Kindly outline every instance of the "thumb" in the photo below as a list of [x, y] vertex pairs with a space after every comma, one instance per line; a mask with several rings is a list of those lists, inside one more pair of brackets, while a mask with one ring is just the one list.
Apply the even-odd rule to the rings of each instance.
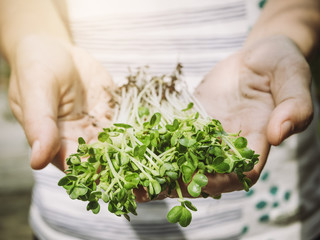
[[41, 169], [49, 164], [60, 149], [59, 133], [57, 125], [57, 112], [59, 100], [58, 99], [58, 87], [53, 76], [39, 70], [36, 74], [26, 74], [20, 82], [22, 114], [22, 124], [26, 134], [29, 143], [32, 148], [31, 159], [31, 167], [34, 169]]
[[267, 135], [269, 143], [273, 145], [278, 145], [288, 137], [295, 133], [305, 130], [312, 120], [313, 114], [313, 106], [310, 91], [310, 85], [311, 79], [309, 71], [302, 68], [293, 75], [289, 76], [281, 76], [282, 79], [285, 79], [281, 85], [277, 86], [277, 90], [273, 92], [275, 107], [271, 115], [267, 128]]

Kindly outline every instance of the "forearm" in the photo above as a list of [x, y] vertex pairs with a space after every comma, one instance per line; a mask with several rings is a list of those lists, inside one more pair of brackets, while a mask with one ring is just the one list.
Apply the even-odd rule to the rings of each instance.
[[257, 22], [254, 26], [246, 41], [245, 46], [248, 46], [263, 38], [275, 35], [284, 35], [293, 40], [303, 53], [305, 57], [309, 58], [311, 54], [318, 44], [320, 39], [320, 0], [268, 0], [268, 1]]
[[49, 36], [69, 42], [71, 41], [69, 34], [61, 18], [51, 0], [0, 0], [0, 50], [6, 59], [10, 62], [17, 46], [22, 40], [34, 35]]

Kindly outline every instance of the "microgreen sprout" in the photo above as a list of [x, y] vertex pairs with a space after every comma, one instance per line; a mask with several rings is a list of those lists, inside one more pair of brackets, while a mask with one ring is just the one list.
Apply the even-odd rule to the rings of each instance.
[[196, 207], [182, 196], [179, 180], [188, 185], [187, 190], [191, 197], [209, 197], [202, 189], [207, 185], [208, 181], [206, 174], [225, 173], [235, 172], [247, 192], [251, 184], [250, 179], [246, 177], [245, 172], [251, 171], [258, 160], [258, 154], [247, 147], [247, 140], [239, 134], [227, 134], [219, 121], [208, 117], [201, 106], [188, 91], [181, 78], [181, 70], [182, 66], [178, 64], [173, 74], [149, 77], [144, 68], [128, 76], [128, 82], [115, 93], [113, 98], [116, 104], [113, 125], [105, 128], [100, 133], [96, 142], [88, 143], [82, 138], [77, 139], [79, 144], [77, 153], [70, 155], [66, 160], [68, 167], [66, 174], [57, 185], [64, 187], [71, 198], [88, 202], [87, 209], [97, 214], [100, 210], [101, 199], [108, 204], [108, 210], [118, 216], [123, 216], [130, 221], [129, 213], [136, 215], [137, 206], [133, 189], [143, 186], [147, 191], [150, 199], [156, 198], [162, 191], [177, 192], [179, 205], [172, 208], [167, 215], [168, 222], [177, 223], [184, 227], [189, 225], [192, 218], [191, 211], [197, 211]]

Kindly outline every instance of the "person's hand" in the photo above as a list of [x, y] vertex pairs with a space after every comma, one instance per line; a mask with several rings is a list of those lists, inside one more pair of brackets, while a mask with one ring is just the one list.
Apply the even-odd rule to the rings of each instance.
[[[308, 64], [298, 48], [291, 40], [283, 36], [275, 36], [260, 41], [231, 56], [214, 67], [195, 91], [195, 95], [205, 108], [210, 116], [219, 119], [227, 132], [236, 133], [241, 130], [241, 135], [247, 138], [249, 147], [253, 149], [260, 155], [259, 162], [252, 171], [246, 174], [255, 184], [266, 162], [270, 145], [279, 145], [284, 139], [297, 132], [304, 130], [311, 121], [313, 114], [313, 109], [310, 91], [311, 78]], [[211, 195], [218, 195], [222, 193], [243, 189], [235, 174], [215, 174], [209, 175], [209, 182], [204, 191]]]
[[78, 137], [82, 137], [88, 141], [97, 137], [98, 127], [106, 126], [109, 122], [112, 113], [108, 103], [113, 86], [111, 78], [100, 64], [84, 51], [70, 44], [48, 37], [31, 36], [19, 43], [11, 62], [11, 72], [9, 92], [9, 102], [14, 114], [24, 129], [29, 143], [32, 147], [31, 162], [32, 169], [40, 169], [45, 167], [48, 163], [52, 162], [63, 171], [66, 167], [65, 159], [69, 154], [76, 151]]

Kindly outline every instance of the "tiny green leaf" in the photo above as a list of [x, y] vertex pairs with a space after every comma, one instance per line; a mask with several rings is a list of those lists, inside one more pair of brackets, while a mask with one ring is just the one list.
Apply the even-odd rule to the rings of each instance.
[[104, 142], [108, 140], [109, 139], [109, 135], [108, 134], [104, 132], [100, 132], [98, 136], [98, 140], [102, 142]]
[[190, 201], [186, 200], [182, 203], [184, 203], [186, 207], [187, 207], [191, 210], [193, 211], [197, 211], [197, 209]]
[[133, 128], [131, 125], [122, 123], [114, 123], [113, 125], [117, 127], [125, 128], [126, 129]]
[[200, 185], [199, 185], [193, 181], [191, 181], [191, 182], [188, 186], [187, 188], [188, 192], [192, 197], [196, 197], [200, 196], [201, 192], [201, 188]]
[[85, 144], [86, 143], [84, 139], [81, 137], [78, 138], [78, 143], [81, 144]]
[[243, 137], [239, 137], [235, 140], [234, 144], [237, 149], [245, 148], [247, 145], [247, 139]]
[[154, 194], [156, 195], [160, 193], [161, 191], [161, 186], [158, 181], [154, 180], [152, 180], [151, 183], [154, 190]]
[[65, 176], [59, 180], [58, 185], [59, 186], [63, 186], [69, 183], [70, 183], [70, 181], [68, 177], [69, 176]]
[[187, 147], [191, 147], [193, 145], [197, 142], [195, 139], [183, 138], [181, 139], [179, 139], [179, 143], [184, 146]]
[[138, 114], [140, 118], [144, 116], [148, 116], [150, 113], [148, 108], [146, 107], [140, 106], [138, 109]]
[[194, 105], [192, 102], [190, 102], [187, 107], [188, 108], [186, 108], [181, 111], [186, 111], [192, 109]]
[[181, 206], [177, 206], [173, 207], [168, 213], [167, 216], [167, 220], [171, 223], [175, 223], [179, 222], [180, 218], [182, 214], [182, 211], [183, 207]]
[[157, 112], [158, 113], [153, 114], [150, 120], [150, 123], [151, 127], [156, 126], [160, 123], [161, 119], [161, 114]]
[[182, 211], [180, 218], [179, 223], [182, 227], [187, 227], [190, 223], [192, 219], [192, 215], [190, 211], [187, 209], [183, 207], [181, 211]]
[[193, 176], [193, 180], [191, 181], [193, 181], [199, 185], [201, 187], [203, 187], [207, 185], [208, 183], [208, 178], [203, 174], [198, 173]]
[[188, 166], [187, 165], [183, 165], [182, 167], [181, 165], [182, 177], [182, 178], [185, 183], [189, 183], [191, 181], [193, 173], [194, 173], [194, 170]]

